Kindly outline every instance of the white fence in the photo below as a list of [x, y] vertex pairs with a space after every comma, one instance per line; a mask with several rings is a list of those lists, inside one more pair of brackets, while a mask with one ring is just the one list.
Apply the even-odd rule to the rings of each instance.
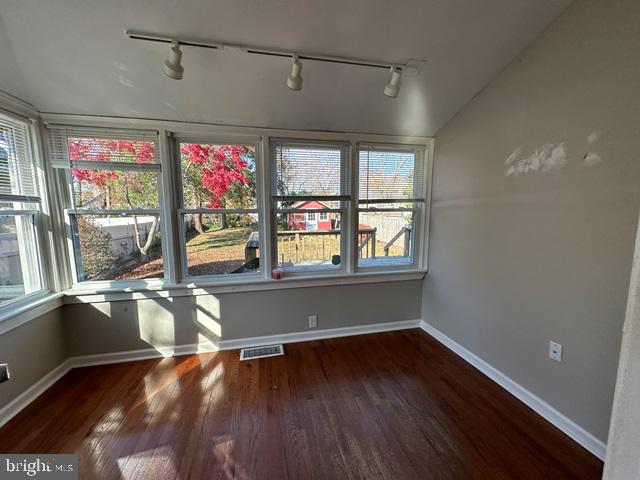
[[359, 215], [359, 223], [362, 225], [367, 225], [372, 228], [377, 228], [376, 237], [378, 241], [387, 242], [391, 240], [397, 233], [405, 227], [411, 224], [409, 220], [397, 214], [384, 212], [377, 213], [361, 212]]

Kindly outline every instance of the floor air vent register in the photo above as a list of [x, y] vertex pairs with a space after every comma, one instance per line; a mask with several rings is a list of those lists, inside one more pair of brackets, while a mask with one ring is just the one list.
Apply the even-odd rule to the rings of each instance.
[[284, 351], [282, 343], [277, 345], [260, 346], [254, 347], [241, 349], [240, 360], [247, 360], [275, 356], [284, 355]]

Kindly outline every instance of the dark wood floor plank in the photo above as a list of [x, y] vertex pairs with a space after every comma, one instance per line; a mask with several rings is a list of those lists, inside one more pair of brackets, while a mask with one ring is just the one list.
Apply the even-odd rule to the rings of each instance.
[[485, 376], [420, 330], [409, 330], [286, 345], [286, 356], [239, 362], [237, 351], [230, 351], [74, 369], [0, 430], [0, 453], [78, 453], [81, 479], [334, 479], [338, 478], [459, 479], [599, 479], [603, 463]]

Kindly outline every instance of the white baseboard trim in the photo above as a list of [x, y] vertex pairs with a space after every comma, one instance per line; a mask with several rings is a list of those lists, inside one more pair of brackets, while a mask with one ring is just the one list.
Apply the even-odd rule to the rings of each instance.
[[415, 328], [420, 328], [420, 320], [401, 321], [340, 328], [318, 330], [236, 339], [212, 341], [169, 347], [160, 347], [92, 355], [76, 356], [69, 359], [72, 368], [126, 362], [131, 361], [193, 354], [245, 348], [263, 345], [283, 343], [290, 343], [341, 337]]
[[4, 425], [28, 405], [32, 402], [66, 374], [72, 367], [68, 359], [52, 370], [6, 405], [0, 409], [0, 428]]
[[483, 360], [423, 320], [420, 323], [420, 328], [502, 387], [570, 437], [600, 459], [604, 460], [606, 449], [605, 443], [595, 437], [547, 403]]

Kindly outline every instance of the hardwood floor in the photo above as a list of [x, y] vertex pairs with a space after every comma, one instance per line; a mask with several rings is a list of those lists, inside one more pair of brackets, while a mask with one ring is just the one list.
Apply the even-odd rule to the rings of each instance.
[[231, 351], [74, 369], [0, 430], [0, 453], [79, 453], [80, 479], [207, 479], [248, 478], [262, 479], [357, 478], [432, 479], [600, 479], [603, 463], [506, 392], [419, 329], [285, 345], [286, 356], [239, 362], [238, 351]]

